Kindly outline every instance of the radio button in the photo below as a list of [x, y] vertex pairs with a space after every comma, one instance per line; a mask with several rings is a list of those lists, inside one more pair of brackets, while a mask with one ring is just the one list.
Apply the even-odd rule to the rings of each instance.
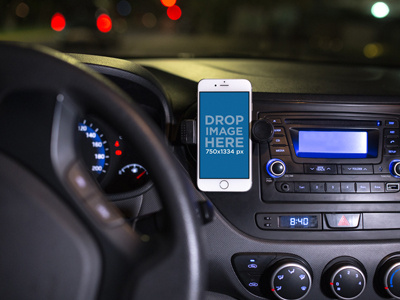
[[355, 193], [355, 182], [342, 182], [341, 185], [341, 192], [344, 193]]
[[345, 175], [362, 175], [373, 174], [373, 166], [371, 165], [342, 165], [342, 174]]
[[372, 182], [371, 185], [371, 192], [374, 193], [384, 193], [385, 189], [384, 187], [384, 183], [382, 182]]
[[400, 150], [400, 148], [388, 148], [390, 149], [385, 149], [385, 154], [388, 155], [395, 155], [399, 154]]
[[387, 138], [385, 141], [385, 146], [388, 147], [398, 147], [400, 144], [400, 139], [398, 138]]
[[387, 136], [398, 136], [399, 134], [399, 129], [385, 129], [384, 131], [384, 135]]
[[310, 185], [310, 189], [311, 193], [325, 193], [325, 183], [317, 182], [311, 182]]
[[370, 193], [371, 189], [370, 188], [370, 183], [368, 182], [358, 182], [357, 181], [356, 186], [357, 193]]
[[386, 157], [385, 159], [381, 164], [377, 165], [373, 165], [374, 170], [374, 174], [390, 174], [389, 165], [388, 163], [387, 165]]
[[281, 122], [282, 124], [281, 119], [277, 118], [268, 118], [269, 121], [273, 124], [281, 124]]
[[321, 174], [330, 175], [337, 174], [337, 169], [336, 165], [325, 165], [305, 164], [305, 173], [308, 174]]
[[277, 136], [284, 136], [285, 134], [285, 129], [282, 127], [274, 127], [274, 135]]
[[270, 146], [271, 151], [271, 155], [274, 156], [286, 156], [290, 155], [289, 147], [286, 146], [282, 147], [276, 147], [272, 146], [271, 148]]
[[285, 137], [274, 137], [270, 143], [270, 145], [274, 146], [281, 145], [285, 146], [287, 145], [287, 141]]
[[336, 213], [326, 213], [325, 215], [327, 223], [330, 228], [338, 229], [345, 228], [355, 228], [359, 227], [361, 214]]
[[397, 120], [386, 120], [385, 122], [385, 126], [390, 127], [399, 127], [399, 124]]
[[298, 193], [310, 193], [310, 184], [307, 182], [295, 182], [295, 192]]
[[285, 132], [283, 127], [274, 127], [274, 135], [277, 136], [285, 136]]
[[329, 193], [340, 193], [341, 189], [340, 188], [340, 183], [338, 182], [327, 182], [326, 185], [326, 192]]

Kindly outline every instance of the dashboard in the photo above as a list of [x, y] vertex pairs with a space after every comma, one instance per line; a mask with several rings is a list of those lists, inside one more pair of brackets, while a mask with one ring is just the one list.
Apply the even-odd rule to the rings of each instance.
[[[262, 138], [253, 134], [252, 187], [248, 192], [226, 192], [198, 193], [198, 198], [210, 201], [214, 208], [214, 219], [203, 226], [207, 251], [208, 278], [207, 297], [212, 299], [400, 299], [400, 138], [399, 69], [260, 60], [231, 59], [144, 59], [124, 60], [86, 55], [70, 54], [74, 57], [108, 78], [138, 103], [149, 115], [164, 134], [177, 158], [195, 183], [196, 171], [196, 148], [194, 135], [182, 130], [181, 124], [188, 120], [195, 121], [197, 112], [197, 82], [204, 78], [245, 78], [251, 81], [253, 88], [253, 128], [270, 128]], [[76, 140], [86, 166], [112, 202], [121, 209], [127, 219], [134, 221], [140, 230], [149, 230], [139, 222], [162, 210], [160, 200], [151, 182], [151, 177], [141, 159], [135, 152], [135, 145], [126, 144], [123, 137], [112, 129], [112, 125], [92, 115], [87, 115], [76, 126]]]

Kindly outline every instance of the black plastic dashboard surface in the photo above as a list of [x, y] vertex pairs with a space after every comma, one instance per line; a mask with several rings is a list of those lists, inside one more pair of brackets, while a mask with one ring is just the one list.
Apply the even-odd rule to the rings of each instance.
[[[247, 193], [208, 193], [201, 197], [209, 197], [216, 209], [216, 219], [204, 227], [208, 251], [209, 277], [209, 290], [240, 299], [259, 299], [259, 291], [253, 292], [249, 291], [235, 272], [232, 259], [240, 254], [251, 255], [270, 255], [280, 257], [286, 256], [299, 258], [309, 266], [312, 276], [312, 288], [305, 299], [332, 299], [330, 294], [322, 291], [328, 263], [338, 258], [351, 257], [362, 264], [366, 274], [366, 289], [358, 299], [384, 299], [376, 283], [378, 266], [386, 256], [396, 253], [400, 247], [400, 226], [398, 222], [400, 193], [332, 193], [317, 194], [283, 193], [275, 188], [275, 183], [286, 180], [297, 182], [296, 175], [289, 173], [287, 178], [271, 179], [265, 171], [265, 163], [270, 157], [264, 146], [255, 143], [253, 149], [253, 188]], [[194, 180], [195, 164], [190, 146], [182, 145], [179, 140], [179, 123], [184, 119], [195, 119], [197, 81], [205, 78], [248, 78], [253, 84], [253, 121], [261, 114], [329, 114], [338, 116], [371, 115], [384, 115], [391, 119], [400, 119], [399, 85], [400, 72], [396, 69], [356, 66], [344, 66], [261, 60], [207, 59], [135, 59], [130, 62], [121, 60], [111, 61], [95, 57], [80, 56], [83, 62], [98, 66], [98, 71], [108, 74], [113, 73], [112, 69], [127, 70], [152, 83], [147, 88], [156, 88], [165, 96], [170, 117], [167, 121], [170, 130], [167, 134], [175, 152]], [[307, 216], [316, 216], [319, 224], [311, 230], [306, 228], [269, 230], [256, 223], [259, 214], [269, 216], [298, 216], [301, 223]], [[377, 179], [370, 174], [358, 179], [356, 174], [346, 178], [351, 182], [371, 182]], [[339, 215], [339, 221], [346, 226], [336, 228], [330, 226], [329, 221], [335, 214]], [[395, 182], [399, 181], [386, 172], [381, 182]], [[325, 182], [341, 182], [342, 178], [325, 175]], [[342, 216], [352, 225], [352, 217], [356, 216], [357, 224], [348, 227]], [[261, 291], [261, 296], [276, 299], [269, 292]], [[263, 188], [272, 183], [273, 189]], [[141, 71], [136, 70], [135, 64], [139, 64]], [[382, 164], [387, 168], [387, 161]], [[259, 283], [252, 281], [253, 286]]]

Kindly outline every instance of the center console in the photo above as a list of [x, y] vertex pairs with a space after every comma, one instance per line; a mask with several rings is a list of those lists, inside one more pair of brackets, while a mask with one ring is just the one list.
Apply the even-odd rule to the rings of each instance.
[[[268, 203], [275, 202], [285, 203], [316, 202], [320, 203], [333, 202], [389, 202], [398, 201], [398, 194], [400, 187], [400, 154], [399, 119], [393, 115], [345, 113], [274, 113], [260, 112], [252, 130], [256, 132], [258, 127], [270, 127], [270, 138], [259, 143], [260, 155], [261, 194], [262, 200]], [[310, 213], [303, 214], [258, 213], [256, 217], [257, 226], [263, 230], [328, 230], [344, 228], [357, 230], [370, 229], [382, 229], [388, 226], [400, 227], [399, 213], [386, 214], [362, 212], [342, 213], [330, 210], [318, 214]], [[386, 219], [386, 223], [378, 224], [381, 218]]]
[[365, 98], [358, 104], [359, 98], [322, 96], [318, 99], [291, 99], [292, 95], [263, 95], [264, 99], [254, 94], [253, 133], [253, 188], [247, 193], [209, 193], [208, 195], [223, 218], [238, 229], [237, 242], [229, 245], [233, 250], [223, 250], [231, 253], [231, 265], [240, 283], [251, 295], [271, 299], [378, 299], [391, 298], [400, 299], [400, 261], [399, 246], [396, 240], [400, 235], [400, 108], [396, 101], [384, 103], [372, 98]]

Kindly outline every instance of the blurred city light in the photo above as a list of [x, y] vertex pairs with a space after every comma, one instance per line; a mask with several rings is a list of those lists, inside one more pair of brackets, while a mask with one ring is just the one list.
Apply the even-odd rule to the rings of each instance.
[[152, 13], [145, 13], [142, 18], [142, 22], [145, 27], [150, 29], [155, 27], [157, 24], [157, 20], [156, 16]]
[[111, 31], [112, 27], [112, 21], [110, 17], [106, 14], [101, 14], [97, 19], [97, 20], [96, 24], [99, 31], [105, 33]]
[[369, 44], [368, 44], [364, 47], [363, 52], [365, 56], [366, 57], [372, 59], [372, 58], [376, 58], [382, 55], [384, 51], [384, 47], [379, 43], [371, 43]]
[[181, 17], [182, 13], [182, 12], [179, 6], [175, 5], [173, 5], [167, 9], [167, 13], [168, 17], [172, 20], [177, 20]]
[[30, 9], [28, 5], [26, 3], [22, 2], [18, 4], [16, 8], [16, 15], [21, 18], [24, 18], [28, 16]]
[[371, 8], [371, 14], [376, 18], [384, 18], [389, 14], [390, 10], [387, 4], [383, 2], [376, 2]]
[[132, 9], [132, 8], [131, 4], [127, 1], [125, 0], [121, 0], [123, 1], [118, 2], [117, 6], [117, 10], [120, 15], [123, 16], [127, 16], [131, 13]]
[[51, 23], [51, 28], [55, 31], [63, 31], [66, 26], [66, 20], [64, 16], [62, 14], [57, 12], [52, 16]]
[[169, 7], [171, 7], [175, 5], [176, 4], [176, 0], [161, 0], [161, 2], [164, 6]]

